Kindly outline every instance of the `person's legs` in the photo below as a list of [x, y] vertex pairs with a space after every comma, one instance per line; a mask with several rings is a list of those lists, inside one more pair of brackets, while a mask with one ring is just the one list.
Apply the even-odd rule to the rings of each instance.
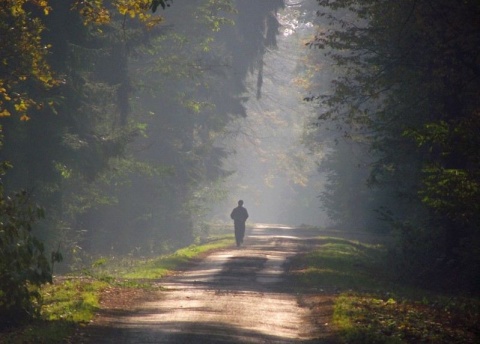
[[243, 243], [244, 239], [245, 231], [245, 224], [242, 224], [240, 227], [240, 243]]
[[239, 247], [242, 241], [241, 233], [241, 229], [239, 225], [237, 224], [235, 224], [235, 235], [236, 243], [237, 247]]

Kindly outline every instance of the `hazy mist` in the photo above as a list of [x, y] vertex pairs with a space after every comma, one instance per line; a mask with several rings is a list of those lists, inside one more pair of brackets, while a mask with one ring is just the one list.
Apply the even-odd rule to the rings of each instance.
[[276, 15], [279, 23], [277, 46], [269, 49], [264, 56], [262, 70], [262, 85], [258, 84], [257, 70], [250, 73], [246, 81], [247, 87], [245, 106], [247, 117], [236, 121], [229, 125], [230, 136], [216, 144], [230, 146], [234, 153], [224, 161], [225, 168], [234, 172], [227, 182], [227, 187], [230, 193], [227, 202], [216, 207], [215, 215], [221, 219], [227, 219], [230, 208], [234, 206], [238, 199], [243, 199], [251, 215], [251, 221], [265, 223], [324, 225], [328, 221], [320, 208], [318, 194], [322, 189], [323, 177], [317, 172], [317, 164], [323, 155], [321, 151], [314, 154], [305, 147], [302, 140], [308, 126], [312, 124], [315, 109], [303, 100], [306, 91], [301, 80], [305, 67], [305, 56], [310, 52], [304, 47], [305, 42], [314, 32], [313, 24], [306, 20], [298, 3], [294, 5], [288, 5]]

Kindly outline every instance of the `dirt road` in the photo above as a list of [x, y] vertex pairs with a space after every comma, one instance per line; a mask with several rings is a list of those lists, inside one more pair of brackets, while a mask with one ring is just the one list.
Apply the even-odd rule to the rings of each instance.
[[308, 307], [300, 307], [293, 287], [283, 278], [284, 264], [288, 258], [299, 252], [310, 249], [314, 242], [311, 237], [318, 235], [316, 231], [283, 227], [258, 226], [247, 231], [244, 247], [224, 250], [211, 254], [193, 268], [181, 274], [158, 282], [167, 290], [150, 295], [149, 299], [128, 311], [116, 312], [103, 312], [84, 332], [77, 342], [90, 343], [299, 343], [331, 343], [332, 339], [317, 326], [312, 325]]

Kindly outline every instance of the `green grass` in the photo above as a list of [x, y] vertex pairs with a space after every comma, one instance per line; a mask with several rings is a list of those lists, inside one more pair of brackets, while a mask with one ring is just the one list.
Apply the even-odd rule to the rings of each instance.
[[380, 288], [380, 280], [376, 278], [372, 278], [370, 271], [380, 259], [385, 249], [380, 245], [361, 244], [360, 242], [331, 237], [321, 237], [317, 239], [322, 248], [299, 256], [293, 259], [291, 263], [292, 267], [290, 272], [297, 280], [303, 288], [319, 288], [331, 290], [362, 289], [366, 288], [371, 289]]
[[101, 292], [109, 285], [106, 282], [82, 278], [66, 279], [58, 283], [46, 285], [41, 288], [40, 292], [42, 296], [41, 313], [40, 318], [27, 325], [12, 329], [4, 333], [0, 333], [0, 343], [62, 343], [72, 332], [75, 328], [75, 324], [84, 323], [90, 321], [99, 307], [99, 300]]
[[5, 344], [24, 344], [22, 343], [48, 344], [65, 343], [65, 339], [74, 331], [75, 327], [74, 323], [66, 321], [54, 321], [56, 322], [38, 320], [33, 323], [4, 332], [0, 334], [0, 343]]
[[56, 279], [55, 283], [44, 285], [40, 291], [42, 297], [41, 312], [41, 317], [30, 324], [0, 332], [0, 343], [49, 343], [64, 343], [66, 338], [71, 335], [78, 325], [90, 322], [100, 307], [100, 298], [103, 291], [112, 286], [126, 288], [152, 288], [153, 281], [169, 274], [184, 267], [205, 254], [214, 250], [231, 246], [233, 242], [233, 235], [228, 235], [209, 239], [197, 244], [180, 249], [172, 254], [150, 259], [135, 259], [130, 257], [114, 258], [101, 257], [94, 261], [88, 269], [84, 269], [81, 275], [67, 276]]
[[477, 323], [480, 318], [480, 303], [478, 299], [444, 295], [425, 290], [416, 289], [393, 279], [385, 260], [386, 249], [381, 245], [371, 245], [339, 238], [323, 237], [319, 239], [319, 248], [312, 252], [295, 257], [290, 264], [289, 273], [297, 284], [300, 292], [323, 292], [338, 295], [335, 300], [333, 322], [339, 336], [344, 343], [366, 344], [377, 343], [472, 343], [480, 342], [480, 328]]
[[107, 282], [90, 279], [73, 279], [71, 280], [66, 280], [60, 283], [44, 286], [42, 290], [43, 303], [42, 308], [42, 315], [45, 320], [63, 320], [75, 322], [87, 322], [91, 320], [96, 312], [99, 308], [99, 294], [110, 285]]
[[232, 245], [232, 236], [225, 236], [199, 245], [195, 244], [178, 250], [173, 254], [143, 261], [137, 261], [132, 268], [127, 269], [119, 273], [119, 276], [128, 279], [157, 279], [165, 276], [174, 271], [181, 269], [198, 257], [205, 253]]

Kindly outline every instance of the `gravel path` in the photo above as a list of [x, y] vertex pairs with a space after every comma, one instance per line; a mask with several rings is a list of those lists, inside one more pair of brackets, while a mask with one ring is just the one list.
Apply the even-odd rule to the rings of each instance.
[[248, 231], [244, 246], [240, 248], [228, 249], [211, 254], [194, 267], [183, 273], [159, 282], [166, 290], [154, 294], [130, 311], [114, 312], [104, 312], [76, 339], [84, 343], [297, 343], [331, 343], [327, 335], [322, 339], [318, 327], [313, 327], [309, 307], [299, 307], [297, 294], [292, 293], [293, 287], [283, 278], [284, 264], [291, 256], [310, 248], [317, 233], [310, 230], [294, 229], [286, 227], [275, 227], [259, 226]]

